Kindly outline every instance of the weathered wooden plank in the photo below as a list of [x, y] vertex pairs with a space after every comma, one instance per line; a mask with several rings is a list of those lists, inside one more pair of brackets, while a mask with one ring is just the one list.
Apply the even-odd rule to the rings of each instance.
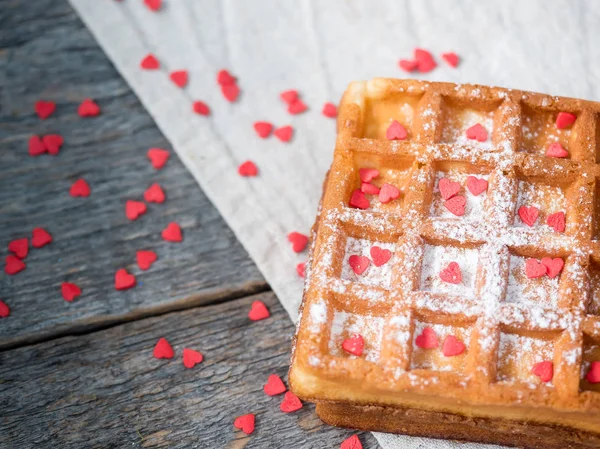
[[[353, 432], [324, 426], [314, 414], [314, 407], [307, 404], [298, 412], [286, 415], [278, 409], [282, 396], [268, 397], [261, 389], [269, 374], [287, 375], [293, 325], [273, 293], [265, 293], [254, 296], [137, 321], [87, 335], [65, 338], [0, 353], [0, 447], [23, 448], [87, 447], [100, 448], [128, 447], [175, 448], [199, 447], [204, 448], [335, 448]], [[257, 423], [255, 433], [248, 437], [232, 427], [234, 417], [250, 412], [256, 413]], [[173, 360], [157, 360], [152, 357], [153, 346], [160, 337], [167, 337], [177, 353]], [[250, 304], [259, 298], [268, 305], [272, 315], [268, 320], [253, 322], [246, 317]], [[206, 359], [189, 371], [182, 365], [181, 356], [184, 347], [200, 350]], [[367, 433], [360, 436], [365, 448], [378, 447], [372, 435]]]
[[[85, 331], [91, 327], [223, 298], [234, 297], [266, 289], [266, 283], [228, 227], [174, 154], [162, 171], [154, 171], [146, 157], [148, 147], [170, 147], [137, 99], [113, 67], [66, 1], [45, 0], [26, 2], [4, 0], [0, 9], [0, 143], [0, 251], [2, 262], [0, 277], [0, 296], [12, 308], [12, 316], [0, 321], [0, 349], [65, 333]], [[30, 251], [26, 260], [27, 270], [14, 276], [7, 276], [3, 269], [6, 246], [11, 239], [29, 236], [33, 227], [43, 226], [53, 234], [54, 242], [45, 248]], [[167, 202], [161, 205], [151, 204], [148, 213], [132, 223], [125, 218], [124, 205], [127, 199], [142, 199], [144, 190], [155, 181], [166, 190]], [[29, 157], [26, 145], [31, 134], [60, 133], [66, 141], [58, 156]], [[134, 290], [115, 292], [113, 276], [118, 268], [125, 268], [137, 275], [139, 284]], [[159, 261], [147, 272], [141, 272], [134, 263], [137, 249], [153, 249], [159, 254]], [[177, 221], [183, 228], [184, 240], [181, 244], [163, 242], [159, 233], [170, 221]], [[77, 105], [87, 97], [95, 99], [103, 109], [100, 117], [83, 119], [77, 116]], [[75, 282], [82, 287], [84, 295], [69, 305], [61, 298], [60, 285], [63, 281]], [[82, 176], [91, 184], [92, 194], [90, 198], [72, 198], [67, 194], [71, 183]], [[34, 113], [33, 106], [37, 99], [57, 101], [57, 112], [43, 122]]]

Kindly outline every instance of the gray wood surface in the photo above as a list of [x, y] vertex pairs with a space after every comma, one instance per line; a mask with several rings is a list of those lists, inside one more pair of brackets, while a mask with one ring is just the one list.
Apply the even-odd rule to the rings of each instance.
[[[312, 405], [307, 404], [299, 411], [286, 415], [278, 409], [283, 396], [269, 397], [261, 390], [269, 374], [275, 373], [287, 379], [290, 342], [294, 327], [272, 292], [259, 295], [136, 321], [87, 335], [68, 337], [0, 353], [0, 447], [21, 448], [118, 448], [122, 447], [181, 448], [337, 448], [353, 431], [324, 426], [316, 416]], [[252, 412], [257, 416], [255, 432], [249, 437], [232, 427], [235, 416]], [[253, 323], [247, 317], [247, 312], [254, 299], [262, 299], [273, 313], [269, 319]], [[172, 360], [157, 360], [152, 357], [153, 346], [160, 337], [166, 337], [176, 350]], [[202, 363], [191, 369], [185, 369], [181, 361], [183, 347], [200, 350], [206, 356]], [[378, 447], [373, 435], [360, 434], [364, 449]]]

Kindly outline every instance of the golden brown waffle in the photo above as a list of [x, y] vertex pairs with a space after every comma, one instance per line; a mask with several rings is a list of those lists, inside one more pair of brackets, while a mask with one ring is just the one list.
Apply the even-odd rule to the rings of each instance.
[[[437, 413], [455, 417], [456, 426], [465, 419], [483, 419], [533, 429], [557, 428], [556, 447], [600, 447], [600, 384], [586, 381], [593, 363], [600, 359], [600, 103], [499, 88], [408, 80], [377, 79], [350, 84], [339, 108], [337, 145], [313, 233], [313, 241], [290, 375], [292, 390], [303, 399], [318, 403], [317, 412], [331, 424], [423, 435], [469, 439], [469, 432], [448, 433], [413, 419], [408, 427], [399, 410], [420, 409], [429, 421]], [[349, 206], [362, 181], [359, 169], [378, 169], [379, 175], [369, 183], [379, 188], [386, 183], [399, 188], [400, 197], [382, 204], [376, 195], [364, 195], [370, 204], [364, 209]], [[474, 435], [470, 439], [531, 447], [552, 447], [532, 434], [521, 439], [494, 438], [493, 425]], [[441, 178], [461, 184], [455, 197], [464, 197], [464, 215], [457, 216], [449, 210], [439, 186]], [[530, 279], [526, 265], [548, 257], [565, 261], [561, 272]], [[439, 275], [452, 261], [458, 264], [463, 278], [457, 283], [445, 282]], [[364, 340], [364, 351], [358, 357], [346, 351], [341, 344], [357, 334]], [[377, 268], [369, 251], [374, 245], [392, 252], [391, 259]], [[469, 175], [488, 182], [487, 190], [475, 197], [466, 186]], [[415, 342], [427, 327], [436, 336], [438, 347], [425, 349]], [[403, 125], [407, 135], [404, 140], [387, 140], [386, 134], [393, 120]], [[363, 274], [356, 274], [349, 262], [350, 256], [362, 256], [371, 262]], [[489, 135], [485, 142], [468, 138], [466, 130], [480, 123]], [[560, 111], [576, 115], [575, 122], [559, 130], [555, 123]], [[561, 211], [567, 215], [565, 229], [547, 224], [548, 217]], [[547, 157], [548, 147], [558, 141], [568, 157]], [[533, 370], [541, 361], [553, 367], [551, 381]], [[521, 207], [534, 207], [540, 212], [531, 225]], [[456, 345], [464, 344], [464, 352], [449, 357]]]

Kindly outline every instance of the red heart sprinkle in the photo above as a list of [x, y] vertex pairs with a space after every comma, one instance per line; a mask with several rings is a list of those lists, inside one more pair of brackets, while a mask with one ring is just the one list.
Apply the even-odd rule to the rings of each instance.
[[488, 134], [485, 128], [481, 124], [477, 123], [467, 129], [465, 133], [467, 138], [471, 140], [476, 140], [480, 142], [485, 142], [488, 138]]
[[404, 71], [409, 73], [412, 72], [417, 69], [418, 64], [416, 60], [411, 60], [403, 59], [398, 62], [399, 67]]
[[188, 74], [187, 70], [179, 70], [177, 71], [171, 72], [169, 76], [173, 83], [177, 85], [178, 87], [182, 88], [186, 86], [188, 82]]
[[344, 340], [342, 344], [342, 348], [347, 352], [354, 355], [359, 356], [363, 353], [364, 347], [364, 341], [363, 337], [359, 334], [355, 334], [350, 337]]
[[26, 268], [25, 263], [15, 256], [11, 254], [6, 257], [5, 262], [5, 272], [9, 275], [13, 275], [18, 273]]
[[195, 101], [193, 104], [193, 110], [196, 114], [206, 116], [210, 115], [210, 109], [207, 104], [201, 101]]
[[302, 408], [302, 403], [296, 395], [290, 391], [286, 392], [283, 400], [280, 406], [280, 410], [284, 412], [284, 413], [288, 413], [296, 411]]
[[555, 143], [552, 143], [548, 146], [545, 154], [549, 157], [561, 158], [565, 158], [569, 156], [569, 155], [568, 151], [564, 149], [562, 145], [558, 142], [553, 142]]
[[447, 200], [458, 194], [460, 190], [460, 183], [453, 181], [448, 180], [450, 179], [445, 178], [441, 178], [438, 183], [438, 187], [441, 195], [443, 199]]
[[164, 191], [158, 183], [153, 183], [144, 193], [144, 198], [146, 202], [153, 203], [164, 203], [165, 199], [166, 199]]
[[34, 157], [42, 154], [47, 151], [42, 139], [38, 135], [34, 135], [29, 138], [28, 147], [29, 155]]
[[352, 436], [348, 438], [343, 441], [340, 447], [340, 449], [363, 449], [363, 447], [357, 435], [352, 435]]
[[389, 126], [386, 131], [386, 136], [387, 140], [406, 140], [408, 133], [404, 126], [394, 119]]
[[72, 197], [89, 197], [91, 193], [90, 185], [82, 178], [72, 184], [69, 192]]
[[473, 176], [467, 176], [467, 187], [473, 196], [477, 196], [484, 192], [488, 190], [488, 181], [484, 179], [480, 179]]
[[299, 277], [305, 278], [305, 262], [300, 262], [302, 263], [298, 263], [296, 267], [296, 271]]
[[458, 284], [462, 282], [462, 275], [459, 264], [455, 262], [450, 262], [446, 268], [441, 271], [439, 275], [442, 280], [448, 283], [454, 284]]
[[600, 383], [600, 361], [594, 361], [590, 363], [590, 368], [586, 376], [586, 378], [587, 382], [593, 384]]
[[126, 217], [130, 220], [136, 220], [140, 216], [146, 213], [147, 207], [145, 203], [139, 201], [127, 200], [125, 207], [125, 211]]
[[159, 68], [160, 64], [158, 60], [153, 54], [150, 53], [144, 57], [141, 61], [139, 66], [143, 69], [150, 70], [154, 70]]
[[401, 195], [399, 189], [392, 185], [387, 183], [384, 183], [381, 188], [378, 195], [379, 201], [384, 204], [396, 199]]
[[444, 53], [442, 54], [442, 58], [452, 67], [456, 68], [458, 66], [459, 62], [459, 57], [456, 53], [452, 52], [447, 52], [449, 53]]
[[559, 275], [562, 270], [564, 266], [564, 260], [561, 258], [555, 258], [545, 257], [541, 259], [541, 263], [547, 268], [547, 274], [549, 278], [554, 278]]
[[241, 430], [248, 435], [254, 432], [255, 426], [255, 415], [250, 413], [250, 414], [243, 415], [238, 417], [234, 420], [234, 427]]
[[238, 172], [240, 176], [250, 177], [257, 176], [258, 172], [258, 169], [256, 165], [251, 161], [247, 161], [243, 163], [238, 167]]
[[74, 300], [77, 297], [81, 295], [81, 288], [77, 285], [73, 283], [63, 282], [61, 285], [61, 292], [63, 297], [65, 301], [70, 302]]
[[235, 84], [227, 84], [225, 85], [221, 85], [221, 90], [223, 95], [227, 101], [232, 102], [236, 101], [239, 95], [240, 91], [239, 87]]
[[436, 333], [433, 329], [429, 327], [425, 327], [420, 335], [416, 336], [415, 342], [416, 346], [422, 349], [429, 349], [438, 348], [439, 344]]
[[64, 142], [63, 136], [56, 134], [44, 135], [42, 139], [44, 145], [46, 149], [49, 154], [54, 155], [58, 154], [60, 149]]
[[50, 233], [44, 229], [39, 227], [32, 230], [32, 246], [35, 248], [40, 248], [52, 242], [52, 237]]
[[153, 352], [153, 356], [158, 359], [170, 359], [174, 357], [174, 351], [172, 347], [164, 337], [159, 339], [154, 348]]
[[297, 91], [292, 89], [293, 90], [288, 90], [281, 93], [280, 92], [280, 97], [284, 102], [288, 104], [288, 105], [293, 103], [297, 100], [299, 96]]
[[162, 0], [144, 0], [145, 5], [151, 10], [153, 11], [157, 11], [161, 8]]
[[370, 248], [370, 253], [373, 263], [376, 267], [380, 267], [389, 261], [392, 255], [391, 251], [387, 249], [383, 249], [378, 246], [374, 246]]
[[93, 100], [89, 99], [85, 99], [78, 107], [78, 115], [81, 117], [92, 117], [100, 115], [100, 108]]
[[378, 195], [380, 192], [380, 188], [372, 184], [363, 182], [360, 189], [363, 193], [367, 194]]
[[267, 138], [271, 133], [273, 129], [273, 125], [271, 123], [267, 122], [255, 122], [253, 126], [256, 132], [260, 138]]
[[267, 383], [264, 385], [263, 390], [268, 396], [274, 396], [285, 392], [286, 388], [283, 382], [280, 377], [275, 374], [271, 374], [268, 378]]
[[182, 231], [179, 225], [175, 222], [171, 222], [161, 233], [163, 240], [173, 242], [182, 242]]
[[553, 362], [549, 361], [544, 361], [537, 363], [533, 366], [532, 370], [532, 374], [538, 376], [542, 382], [550, 382], [553, 377]]
[[115, 274], [115, 290], [125, 290], [134, 287], [136, 284], [136, 279], [134, 275], [128, 273], [126, 269], [119, 269]]
[[559, 129], [565, 129], [572, 125], [576, 120], [577, 116], [574, 114], [567, 112], [559, 112], [557, 116], [556, 123], [556, 127]]
[[36, 113], [40, 119], [44, 120], [53, 114], [56, 108], [55, 102], [49, 101], [44, 101], [40, 100], [35, 103], [34, 108]]
[[287, 237], [289, 242], [291, 242], [293, 251], [297, 253], [302, 252], [306, 247], [309, 241], [309, 237], [303, 234], [296, 232], [290, 232]]
[[529, 226], [532, 227], [537, 219], [539, 214], [539, 209], [533, 206], [530, 207], [522, 206], [518, 209], [518, 214], [522, 221]]
[[370, 260], [365, 256], [351, 255], [348, 260], [349, 264], [356, 275], [360, 275], [367, 269], [370, 264]]
[[270, 317], [270, 313], [266, 306], [262, 301], [257, 300], [252, 303], [250, 311], [248, 312], [248, 316], [250, 320], [255, 321], [262, 320]]
[[151, 162], [152, 166], [156, 169], [161, 169], [165, 165], [168, 160], [170, 155], [169, 151], [159, 148], [150, 148], [147, 153], [147, 156]]
[[293, 127], [288, 125], [289, 126], [284, 126], [279, 128], [274, 131], [274, 135], [280, 140], [283, 142], [287, 142], [291, 140], [293, 132]]
[[353, 193], [349, 202], [349, 205], [356, 208], [361, 209], [365, 209], [369, 208], [370, 204], [369, 200], [365, 197], [365, 195], [360, 189], [356, 189]]
[[444, 205], [448, 211], [457, 216], [463, 216], [465, 212], [466, 200], [465, 196], [457, 195], [444, 202]]
[[460, 355], [464, 352], [466, 348], [463, 342], [459, 340], [453, 335], [448, 335], [445, 339], [442, 346], [442, 352], [444, 356], [449, 357]]
[[8, 250], [16, 255], [19, 259], [23, 259], [27, 256], [29, 248], [29, 242], [27, 238], [23, 238], [19, 239], [12, 240], [8, 245]]
[[0, 318], [5, 318], [9, 316], [10, 314], [10, 309], [9, 307], [4, 301], [0, 300]]
[[153, 263], [157, 260], [157, 255], [154, 251], [146, 250], [138, 250], [136, 253], [137, 264], [141, 270], [146, 270], [150, 268]]
[[293, 115], [302, 113], [303, 112], [307, 110], [307, 108], [306, 104], [299, 99], [296, 99], [296, 100], [288, 104], [288, 108], [287, 109], [289, 113]]
[[203, 356], [200, 352], [187, 348], [183, 348], [183, 363], [186, 368], [191, 369], [197, 364], [201, 363], [203, 360]]
[[379, 171], [375, 169], [367, 168], [362, 168], [360, 169], [359, 170], [359, 175], [362, 182], [369, 183], [374, 179], [378, 177], [379, 175]]
[[543, 264], [532, 258], [526, 259], [525, 268], [526, 276], [531, 279], [540, 277], [544, 276], [547, 272], [547, 267]]
[[228, 85], [232, 85], [236, 84], [236, 78], [231, 75], [227, 70], [223, 69], [218, 72], [217, 77], [217, 81], [219, 85], [223, 86]]
[[325, 103], [322, 110], [322, 114], [327, 117], [332, 118], [336, 118], [337, 116], [337, 107], [333, 104], [329, 102]]
[[547, 225], [548, 225], [558, 232], [564, 232], [566, 225], [565, 213], [562, 211], [560, 211], [555, 213], [548, 216], [547, 219]]
[[418, 71], [422, 73], [426, 73], [432, 71], [437, 65], [434, 59], [432, 54], [428, 51], [417, 47], [414, 51], [414, 56], [417, 63], [417, 67]]

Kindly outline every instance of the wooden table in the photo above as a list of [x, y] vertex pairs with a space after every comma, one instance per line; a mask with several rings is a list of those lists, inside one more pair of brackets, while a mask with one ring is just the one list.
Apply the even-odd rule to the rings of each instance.
[[[0, 448], [115, 448], [119, 447], [336, 448], [353, 432], [323, 425], [308, 403], [299, 411], [288, 415], [279, 411], [280, 397], [267, 397], [261, 388], [271, 372], [286, 377], [293, 324], [246, 253], [174, 153], [164, 170], [154, 171], [145, 155], [149, 147], [170, 148], [164, 137], [65, 0], [1, 0], [0, 11], [0, 244], [6, 257], [8, 241], [30, 236], [33, 227], [45, 227], [55, 240], [44, 248], [30, 250], [25, 271], [13, 276], [0, 274], [0, 298], [10, 305], [12, 315], [0, 321]], [[124, 205], [127, 199], [142, 199], [144, 190], [153, 182], [161, 183], [167, 195], [166, 204], [151, 204], [148, 213], [133, 223], [125, 218]], [[30, 135], [60, 133], [66, 141], [58, 156], [29, 157], [27, 147]], [[125, 291], [114, 290], [114, 273], [121, 267], [137, 275], [138, 287]], [[257, 415], [256, 431], [250, 437], [233, 428], [234, 417], [251, 412]], [[156, 360], [151, 354], [158, 338], [166, 336], [177, 352], [172, 360]], [[266, 320], [252, 323], [246, 316], [252, 302], [257, 299], [266, 302], [273, 316]], [[87, 97], [97, 100], [103, 111], [99, 117], [83, 119], [76, 114], [78, 104]], [[142, 272], [134, 261], [138, 249], [154, 249], [160, 257], [150, 270]], [[183, 227], [184, 241], [178, 244], [162, 241], [160, 231], [173, 220]], [[192, 369], [185, 369], [180, 358], [184, 346], [202, 351], [206, 360]], [[33, 105], [39, 99], [57, 101], [57, 111], [44, 122], [34, 114]], [[63, 280], [80, 284], [84, 293], [71, 304], [63, 300], [59, 289]], [[68, 193], [70, 185], [81, 176], [90, 182], [92, 193], [89, 198], [71, 198]], [[379, 447], [372, 435], [359, 434], [365, 448]]]

